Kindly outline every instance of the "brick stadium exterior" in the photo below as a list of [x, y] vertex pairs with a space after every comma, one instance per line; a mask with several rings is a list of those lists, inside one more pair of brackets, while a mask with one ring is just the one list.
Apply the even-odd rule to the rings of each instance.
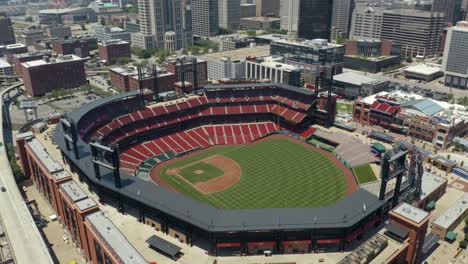
[[[323, 110], [317, 109], [324, 103], [312, 91], [284, 85], [265, 83], [256, 84], [210, 85], [188, 97], [158, 104], [146, 105], [141, 95], [136, 91], [101, 99], [72, 112], [56, 127], [54, 140], [60, 149], [64, 160], [98, 195], [103, 202], [113, 204], [123, 212], [134, 215], [140, 221], [177, 238], [182, 242], [199, 245], [215, 256], [237, 251], [248, 254], [255, 254], [268, 250], [278, 253], [291, 253], [308, 252], [319, 249], [332, 250], [344, 250], [346, 245], [380, 222], [384, 214], [383, 209], [384, 202], [363, 189], [359, 189], [335, 204], [327, 207], [309, 208], [219, 209], [134, 176], [139, 166], [132, 165], [127, 154], [143, 146], [145, 141], [178, 138], [182, 135], [194, 135], [194, 140], [199, 126], [236, 124], [247, 121], [253, 123], [266, 122], [273, 123], [277, 129], [296, 135], [324, 118]], [[120, 180], [114, 178], [111, 170], [101, 167], [99, 180], [96, 176], [89, 144], [90, 140], [97, 140], [104, 145], [119, 144], [121, 165]], [[187, 149], [173, 141], [183, 149], [174, 156], [214, 145], [202, 143], [202, 138], [197, 138], [198, 146]], [[216, 140], [216, 144], [229, 144], [231, 139], [224, 135], [226, 141]], [[256, 137], [242, 137], [243, 140], [254, 141]], [[233, 138], [234, 143], [241, 140]], [[156, 146], [151, 152], [157, 152]], [[138, 160], [136, 153], [133, 158]]]

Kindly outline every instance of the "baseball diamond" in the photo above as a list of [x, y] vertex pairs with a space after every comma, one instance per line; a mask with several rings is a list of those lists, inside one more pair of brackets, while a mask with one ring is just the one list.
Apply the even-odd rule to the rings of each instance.
[[[347, 185], [343, 170], [335, 165], [338, 161], [334, 157], [329, 157], [291, 138], [279, 136], [271, 136], [260, 142], [246, 145], [222, 147], [207, 150], [169, 163], [164, 163], [154, 169], [153, 173], [160, 175], [154, 179], [158, 182], [164, 181], [172, 186], [175, 190], [199, 200], [220, 208], [255, 208], [318, 207], [332, 204], [345, 196], [347, 192]], [[200, 161], [206, 158], [219, 155], [224, 156], [237, 162], [240, 166], [240, 181], [219, 192], [208, 194], [201, 193], [194, 185], [186, 184], [174, 175], [173, 170], [179, 171], [182, 176], [191, 182], [199, 182], [201, 178], [207, 180], [221, 176], [222, 170]], [[202, 178], [193, 172], [201, 168], [205, 168]]]

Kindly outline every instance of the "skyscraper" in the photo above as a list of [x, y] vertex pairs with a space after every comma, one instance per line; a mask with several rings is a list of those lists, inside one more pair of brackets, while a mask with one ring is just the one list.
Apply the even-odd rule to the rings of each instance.
[[300, 0], [281, 0], [280, 5], [281, 30], [285, 30], [289, 32], [289, 34], [295, 35], [296, 34], [298, 29], [299, 9]]
[[219, 0], [219, 14], [218, 12], [219, 18], [219, 27], [230, 30], [236, 30], [239, 28], [240, 22], [240, 0]]
[[457, 25], [448, 29], [443, 58], [442, 68], [445, 73], [445, 84], [452, 87], [463, 89], [468, 89], [468, 53], [466, 49], [468, 46], [468, 21], [457, 22]]
[[0, 45], [14, 44], [16, 42], [14, 34], [14, 31], [12, 27], [10, 18], [8, 18], [6, 14], [2, 13], [0, 13]]
[[280, 0], [256, 0], [256, 15], [257, 17], [264, 16], [270, 16], [277, 17], [279, 16], [280, 8]]
[[338, 37], [348, 38], [350, 30], [351, 24], [352, 16], [355, 6], [355, 0], [333, 0], [332, 22], [331, 27], [332, 27], [331, 36], [332, 39], [336, 39]]
[[219, 34], [218, 0], [192, 0], [192, 4], [193, 14], [192, 18], [193, 32], [194, 35], [205, 37], [211, 37], [215, 36]]
[[350, 34], [350, 39], [354, 40], [365, 39], [380, 39], [381, 33], [382, 22], [384, 10], [383, 8], [368, 7], [358, 6], [354, 11], [352, 17], [352, 22]]
[[190, 0], [138, 0], [139, 13], [140, 17], [140, 32], [132, 34], [132, 42], [134, 46], [140, 47], [145, 49], [150, 48], [165, 48], [173, 50], [177, 50], [192, 45], [193, 41], [192, 30], [192, 14]]
[[330, 38], [331, 20], [332, 14], [333, 0], [301, 0], [300, 3], [299, 13], [298, 28], [298, 37], [308, 39], [314, 39], [319, 38], [328, 40]]
[[447, 24], [451, 25], [455, 25], [458, 21], [462, 19], [462, 4], [463, 0], [433, 0], [432, 7], [432, 11], [435, 12], [440, 12], [444, 13], [445, 21]]
[[398, 10], [387, 10], [384, 12], [382, 24], [381, 35], [381, 40], [390, 40], [394, 43], [402, 46], [402, 56], [410, 56], [414, 57], [418, 56], [427, 57], [437, 56], [440, 51], [441, 39], [442, 31], [444, 27], [444, 17], [442, 13], [434, 12], [428, 12], [416, 10], [410, 10], [400, 9]]

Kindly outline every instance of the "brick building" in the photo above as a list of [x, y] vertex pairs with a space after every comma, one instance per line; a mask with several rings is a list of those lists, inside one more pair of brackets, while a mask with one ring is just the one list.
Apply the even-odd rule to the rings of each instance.
[[99, 56], [101, 60], [105, 60], [108, 65], [111, 65], [116, 63], [119, 58], [131, 58], [131, 50], [130, 43], [119, 39], [115, 39], [111, 40], [105, 41], [98, 45]]
[[57, 58], [49, 58], [47, 57], [43, 59], [26, 62], [21, 64], [23, 76], [27, 93], [32, 96], [41, 96], [53, 90], [65, 88], [76, 88], [87, 83], [84, 65], [84, 59], [81, 58], [74, 55], [67, 55]]
[[57, 54], [62, 55], [75, 55], [82, 58], [85, 58], [90, 56], [88, 44], [88, 42], [84, 40], [74, 39], [69, 39], [71, 40], [56, 41], [51, 43], [52, 50], [56, 52]]
[[363, 98], [359, 98], [354, 101], [353, 114], [353, 119], [358, 122], [381, 126], [395, 132], [408, 135], [432, 143], [435, 148], [446, 148], [456, 136], [465, 136], [468, 132], [468, 114], [463, 106], [435, 100], [427, 98], [417, 94], [411, 94], [399, 91], [392, 92], [382, 92]]
[[350, 40], [345, 43], [345, 47], [344, 66], [347, 68], [374, 73], [378, 72], [385, 68], [395, 65], [399, 65], [401, 62], [401, 45], [395, 45], [391, 40], [376, 40], [364, 39], [362, 40]]
[[[139, 84], [138, 75], [136, 67], [118, 68], [112, 68], [109, 70], [109, 74], [112, 86], [114, 86], [126, 91], [139, 90]], [[176, 82], [175, 74], [166, 71], [158, 67], [157, 84], [159, 92], [165, 92], [174, 90], [174, 85]], [[154, 79], [151, 75], [151, 73], [148, 73], [146, 69], [142, 69], [143, 77], [143, 87], [147, 89], [154, 90]]]
[[398, 206], [389, 212], [389, 221], [390, 223], [387, 227], [389, 236], [397, 240], [406, 241], [408, 242], [408, 246], [406, 249], [406, 254], [402, 255], [402, 259], [394, 259], [394, 263], [421, 263], [422, 251], [429, 224], [430, 214], [423, 210], [408, 204], [403, 203]]
[[71, 177], [69, 172], [49, 155], [40, 141], [29, 132], [16, 136], [17, 148], [24, 173], [32, 179], [35, 186], [44, 196], [53, 208], [61, 225], [67, 229], [70, 238], [88, 263], [95, 264], [105, 263], [110, 264], [127, 263], [131, 264], [148, 263], [130, 243], [120, 231], [100, 210], [97, 202], [88, 196]]
[[[195, 90], [206, 85], [208, 81], [208, 76], [207, 61], [203, 60], [197, 58], [195, 64], [193, 58], [179, 57], [174, 58], [170, 58], [164, 66], [168, 72], [172, 73], [176, 75], [176, 82], [185, 81], [192, 83], [193, 87]], [[194, 74], [196, 72], [197, 77], [196, 81], [194, 78]], [[185, 61], [182, 65], [181, 61]], [[196, 67], [193, 66], [196, 65]]]
[[14, 66], [14, 70], [18, 75], [22, 76], [23, 72], [23, 68], [22, 63], [28, 62], [31, 61], [43, 59], [44, 57], [48, 57], [49, 55], [43, 52], [30, 52], [26, 53], [16, 54], [12, 56], [11, 57], [10, 63]]

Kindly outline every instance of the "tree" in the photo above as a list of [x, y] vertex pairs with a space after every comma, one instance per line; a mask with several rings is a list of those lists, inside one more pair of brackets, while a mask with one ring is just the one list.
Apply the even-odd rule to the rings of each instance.
[[448, 100], [452, 100], [454, 98], [454, 94], [452, 93], [448, 93], [447, 96]]
[[467, 247], [468, 242], [465, 240], [463, 240], [459, 242], [459, 247], [464, 249], [468, 248]]
[[337, 36], [335, 40], [337, 44], [341, 44], [345, 42], [346, 40], [347, 39], [340, 36]]
[[85, 24], [81, 24], [81, 28], [83, 31], [86, 30], [86, 25]]
[[187, 49], [183, 49], [181, 53], [184, 55], [188, 55], [189, 53]]
[[119, 65], [124, 65], [129, 63], [133, 61], [131, 58], [125, 57], [121, 57], [117, 59], [116, 63]]
[[102, 26], [105, 26], [106, 25], [105, 18], [103, 17], [101, 17], [100, 22]]
[[451, 157], [451, 155], [449, 154], [447, 154], [447, 159], [450, 159]]
[[461, 164], [460, 164], [462, 168], [464, 165], [464, 161], [461, 161]]
[[408, 63], [412, 63], [413, 61], [413, 59], [411, 55], [408, 55], [406, 58], [406, 62]]
[[468, 96], [466, 96], [459, 98], [457, 101], [457, 103], [464, 106], [468, 106]]
[[249, 36], [256, 36], [256, 31], [254, 30], [249, 30], [245, 33]]

